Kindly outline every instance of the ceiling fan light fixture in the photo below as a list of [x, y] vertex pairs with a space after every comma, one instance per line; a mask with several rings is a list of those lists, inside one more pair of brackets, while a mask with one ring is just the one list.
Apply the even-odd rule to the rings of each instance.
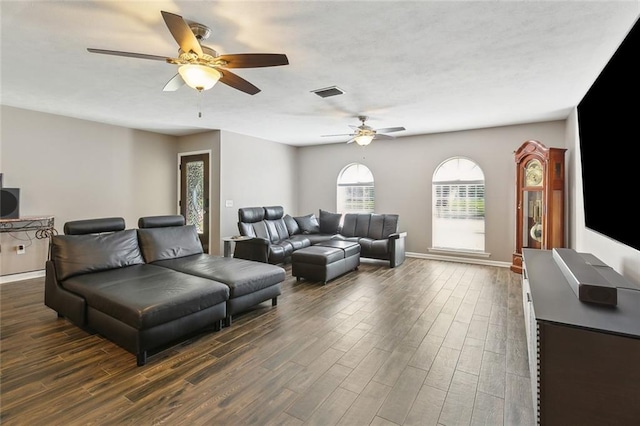
[[187, 64], [179, 67], [178, 71], [181, 76], [187, 85], [198, 91], [209, 90], [214, 86], [221, 77], [221, 73], [215, 69], [207, 66], [194, 64]]
[[354, 140], [357, 144], [361, 146], [365, 146], [369, 145], [372, 141], [374, 137], [374, 135], [358, 135], [360, 136], [356, 136]]

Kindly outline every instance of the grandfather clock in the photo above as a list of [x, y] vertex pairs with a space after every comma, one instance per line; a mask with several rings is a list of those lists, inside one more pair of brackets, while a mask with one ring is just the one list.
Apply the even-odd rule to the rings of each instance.
[[511, 271], [522, 273], [522, 249], [527, 248], [549, 250], [555, 247], [564, 247], [564, 155], [567, 149], [555, 148], [548, 148], [538, 141], [530, 140], [525, 142], [515, 153], [516, 171], [516, 249], [512, 257]]

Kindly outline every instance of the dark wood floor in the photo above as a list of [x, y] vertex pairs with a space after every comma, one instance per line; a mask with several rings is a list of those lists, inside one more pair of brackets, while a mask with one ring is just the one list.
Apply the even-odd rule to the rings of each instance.
[[521, 297], [520, 276], [505, 268], [408, 258], [400, 268], [391, 269], [383, 263], [364, 262], [359, 270], [323, 285], [292, 279], [289, 266], [277, 308], [266, 302], [247, 313], [236, 317], [232, 326], [221, 331], [204, 333], [150, 356], [146, 365], [138, 368], [134, 356], [97, 334], [91, 334], [60, 318], [43, 304], [43, 278], [0, 285], [1, 308], [0, 422], [4, 425], [148, 424], [268, 425], [533, 425], [533, 418]]

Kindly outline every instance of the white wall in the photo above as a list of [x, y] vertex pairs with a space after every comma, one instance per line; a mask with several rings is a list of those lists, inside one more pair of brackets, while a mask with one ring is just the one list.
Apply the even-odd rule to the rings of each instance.
[[[567, 145], [573, 153], [570, 158], [568, 178], [569, 182], [569, 192], [571, 196], [571, 208], [570, 213], [572, 218], [570, 230], [570, 247], [580, 252], [591, 253], [629, 280], [640, 285], [640, 251], [634, 249], [586, 228], [584, 214], [584, 202], [582, 188], [582, 173], [580, 155], [580, 147], [577, 120], [577, 111], [575, 108], [567, 121]], [[629, 232], [639, 232], [636, 227]], [[615, 220], [615, 215], [610, 219]]]
[[[221, 136], [220, 193], [220, 236], [230, 236], [238, 234], [238, 208], [244, 207], [282, 205], [286, 213], [296, 214], [296, 197], [298, 181], [297, 170], [297, 154], [298, 148], [245, 135], [222, 131]], [[226, 200], [230, 200], [234, 203], [232, 207], [226, 207]]]
[[431, 246], [431, 178], [437, 166], [445, 160], [454, 156], [464, 156], [478, 163], [485, 174], [486, 200], [485, 245], [491, 261], [510, 263], [515, 246], [515, 169], [514, 152], [526, 140], [535, 139], [550, 147], [565, 147], [565, 121], [556, 121], [543, 123], [398, 138], [394, 140], [375, 140], [368, 147], [361, 147], [356, 144], [337, 144], [299, 148], [298, 165], [299, 186], [298, 193], [298, 209], [301, 214], [318, 213], [319, 208], [336, 211], [336, 185], [338, 174], [344, 166], [352, 162], [359, 162], [369, 167], [374, 175], [377, 213], [395, 213], [400, 215], [400, 229], [408, 232], [406, 247], [408, 252], [426, 254]]
[[176, 184], [174, 171], [177, 151], [174, 137], [71, 118], [2, 106], [1, 148], [0, 169], [5, 187], [17, 187], [21, 189], [20, 216], [54, 215], [57, 230], [62, 233], [64, 223], [73, 220], [115, 216], [124, 218], [128, 228], [136, 228], [139, 216], [169, 214], [174, 212]]

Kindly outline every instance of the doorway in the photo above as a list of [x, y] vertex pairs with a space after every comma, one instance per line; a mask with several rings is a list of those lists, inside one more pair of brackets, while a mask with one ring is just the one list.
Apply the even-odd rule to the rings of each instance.
[[210, 217], [209, 210], [210, 178], [209, 153], [197, 153], [193, 154], [180, 155], [180, 162], [179, 167], [180, 171], [179, 200], [180, 214], [184, 216], [187, 225], [195, 225], [197, 232], [205, 253], [209, 253], [209, 229]]

